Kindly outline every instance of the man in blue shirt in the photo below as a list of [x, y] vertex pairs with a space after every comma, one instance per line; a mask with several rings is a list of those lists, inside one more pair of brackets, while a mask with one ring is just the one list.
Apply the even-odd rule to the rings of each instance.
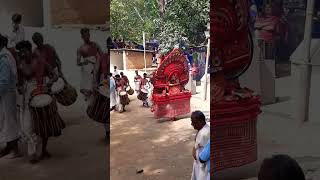
[[208, 174], [207, 176], [207, 180], [210, 180], [210, 139], [209, 141], [202, 151], [199, 154], [199, 159], [201, 163], [206, 163], [207, 165]]
[[15, 61], [13, 57], [10, 52], [6, 48], [7, 42], [8, 42], [6, 38], [0, 34], [0, 118], [0, 144], [6, 144], [6, 148], [0, 151], [0, 158], [6, 156], [11, 153], [11, 158], [18, 157], [18, 141], [20, 132], [18, 118], [17, 120], [16, 103], [16, 87], [17, 73]]

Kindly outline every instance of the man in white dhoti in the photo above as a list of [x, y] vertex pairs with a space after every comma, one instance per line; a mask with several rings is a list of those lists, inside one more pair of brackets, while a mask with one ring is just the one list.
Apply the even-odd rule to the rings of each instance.
[[18, 14], [14, 14], [12, 17], [13, 28], [11, 33], [9, 37], [8, 46], [9, 48], [13, 48], [20, 42], [25, 40], [25, 33], [24, 28], [22, 24], [22, 15]]
[[100, 46], [96, 43], [90, 40], [90, 31], [88, 28], [84, 28], [80, 30], [81, 36], [84, 42], [84, 44], [78, 49], [77, 54], [77, 65], [81, 67], [81, 75], [80, 92], [85, 96], [85, 100], [88, 100], [91, 96], [93, 92], [93, 89], [97, 87], [98, 85], [97, 81], [99, 74], [98, 72], [100, 63], [98, 62], [102, 53]]
[[199, 159], [199, 152], [201, 152], [210, 140], [210, 126], [206, 123], [206, 119], [204, 114], [200, 111], [196, 111], [192, 113], [191, 118], [191, 124], [198, 132], [196, 136], [195, 144], [192, 151], [193, 159], [194, 157], [193, 170], [191, 180], [205, 180], [207, 179], [208, 171], [208, 167], [206, 163], [201, 163]]
[[113, 74], [114, 78], [116, 75], [119, 75], [119, 73], [117, 69], [117, 66], [114, 66], [114, 70]]
[[117, 102], [117, 98], [116, 83], [114, 77], [113, 78], [112, 73], [108, 74], [110, 75], [110, 111], [112, 111], [116, 108]]
[[139, 71], [137, 70], [136, 69], [135, 74], [136, 74], [134, 78], [135, 86], [136, 95], [137, 94], [139, 94], [140, 90], [141, 79], [142, 79], [141, 75], [139, 75]]
[[12, 153], [12, 157], [18, 157], [18, 151], [19, 127], [19, 123], [17, 118], [16, 99], [16, 91], [17, 73], [16, 64], [14, 59], [9, 51], [5, 48], [7, 40], [4, 36], [0, 35], [0, 118], [0, 144], [6, 143], [5, 149], [0, 152], [0, 157], [2, 157]]
[[[8, 46], [7, 44], [8, 49], [12, 54], [15, 57], [13, 58], [17, 58], [16, 56], [16, 52], [15, 47], [18, 43], [24, 41], [25, 39], [25, 33], [24, 28], [22, 24], [22, 15], [20, 14], [14, 14], [11, 19], [12, 21], [13, 27], [11, 33], [9, 34], [8, 41]], [[17, 93], [17, 110], [18, 118], [19, 120], [22, 116], [22, 112], [23, 98], [21, 94]], [[19, 70], [18, 72], [18, 79], [22, 77], [19, 77]], [[18, 64], [17, 65], [18, 67]]]

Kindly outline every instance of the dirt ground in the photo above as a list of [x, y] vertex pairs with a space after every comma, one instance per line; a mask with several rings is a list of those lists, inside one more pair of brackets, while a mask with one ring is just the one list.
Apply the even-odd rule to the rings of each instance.
[[[189, 116], [174, 122], [158, 120], [154, 119], [150, 109], [142, 107], [142, 102], [137, 99], [135, 95], [129, 97], [132, 100], [125, 113], [111, 112], [111, 135], [110, 148], [111, 180], [153, 180], [157, 179], [162, 180], [183, 180], [190, 179], [192, 171], [192, 165], [193, 161], [191, 153], [192, 148], [196, 131], [192, 128]], [[192, 110], [202, 110], [208, 118], [209, 115], [209, 103], [201, 101], [198, 96], [192, 98], [191, 102]], [[137, 174], [137, 170], [141, 170], [145, 170], [141, 174]]]
[[79, 111], [85, 108], [80, 96], [78, 103], [68, 108], [59, 108], [61, 115], [67, 126], [61, 137], [49, 139], [48, 150], [53, 155], [51, 159], [43, 161], [37, 164], [33, 165], [28, 162], [26, 158], [12, 159], [8, 159], [4, 158], [0, 159], [0, 180], [19, 180], [23, 179], [28, 180], [55, 180], [59, 179], [78, 180], [87, 180], [93, 178], [99, 180], [105, 180], [109, 179], [109, 145], [104, 144], [104, 129], [102, 125], [88, 119], [84, 111]]

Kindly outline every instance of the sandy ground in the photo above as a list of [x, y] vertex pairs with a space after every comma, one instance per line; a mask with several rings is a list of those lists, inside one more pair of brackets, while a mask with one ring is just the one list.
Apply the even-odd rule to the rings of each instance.
[[[12, 160], [4, 159], [0, 159], [0, 180], [21, 180], [19, 179], [46, 180], [51, 179], [86, 180], [90, 179], [105, 180], [109, 179], [109, 146], [105, 145], [103, 141], [104, 135], [104, 130], [103, 126], [88, 119], [85, 113], [86, 108], [81, 96], [79, 95], [77, 103], [69, 107], [60, 107], [59, 111], [67, 125], [61, 137], [50, 140], [48, 147], [53, 156], [50, 160], [44, 161], [35, 165], [30, 165], [25, 158]], [[70, 84], [79, 89], [80, 81], [80, 70], [76, 65], [76, 51], [82, 42], [80, 36], [79, 29], [59, 29], [47, 30], [36, 28], [26, 28], [27, 39], [30, 40], [33, 32], [37, 31], [43, 33], [46, 42], [54, 45], [62, 61], [63, 72]], [[92, 39], [100, 44], [101, 47], [105, 49], [106, 32], [96, 31], [91, 31]]]
[[[154, 119], [153, 115], [148, 108], [143, 108], [141, 102], [134, 95], [129, 98], [132, 100], [125, 113], [111, 112], [111, 137], [110, 148], [111, 180], [153, 180], [157, 179], [162, 180], [183, 180], [190, 179], [193, 160], [191, 154], [193, 144], [196, 131], [192, 128], [189, 116], [174, 122], [168, 121], [162, 121]], [[201, 101], [200, 96], [196, 95], [191, 99], [192, 110], [201, 110], [209, 117], [209, 103]], [[135, 172], [142, 169], [145, 171], [141, 175]]]

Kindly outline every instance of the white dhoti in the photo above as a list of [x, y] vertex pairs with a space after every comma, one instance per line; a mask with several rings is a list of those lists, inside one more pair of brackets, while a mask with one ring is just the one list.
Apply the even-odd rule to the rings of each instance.
[[118, 92], [114, 91], [110, 93], [110, 107], [113, 107], [117, 105], [117, 98], [116, 95], [117, 97], [116, 93]]
[[140, 89], [140, 86], [141, 82], [139, 81], [135, 81], [135, 89], [136, 93], [139, 93]]
[[11, 141], [18, 139], [19, 137], [20, 132], [19, 127], [20, 127], [19, 122], [17, 118], [17, 112], [16, 95], [16, 91], [14, 90], [9, 90], [4, 96], [0, 96], [0, 144], [4, 144]]
[[41, 137], [35, 134], [33, 121], [29, 107], [30, 97], [31, 99], [31, 94], [34, 89], [36, 89], [37, 85], [36, 81], [30, 81], [25, 84], [23, 100], [22, 112], [21, 125], [21, 137], [22, 137], [20, 142], [21, 148], [21, 149], [25, 155], [26, 154], [30, 156], [34, 155], [36, 156], [40, 156], [41, 154], [42, 144]]
[[122, 112], [124, 107], [123, 106], [121, 103], [120, 98], [119, 92], [117, 91], [115, 91], [115, 93], [116, 107], [117, 111]]
[[13, 57], [9, 51], [4, 48], [0, 52], [0, 144], [4, 144], [15, 140], [19, 138], [20, 128], [19, 122], [17, 118], [17, 114], [16, 91], [16, 87], [17, 73], [15, 61]]
[[198, 133], [196, 139], [195, 146], [196, 150], [197, 160], [194, 160], [193, 166], [193, 170], [191, 180], [207, 180], [208, 172], [208, 165], [207, 167], [206, 163], [201, 163], [198, 157], [199, 154], [208, 142], [210, 139], [210, 127], [207, 123]]
[[[194, 160], [193, 167], [193, 171], [191, 180], [207, 180], [208, 176], [208, 170], [206, 164], [207, 163], [202, 163], [198, 160]], [[201, 152], [203, 148], [199, 148], [196, 152], [196, 154], [200, 154], [198, 153]]]
[[94, 74], [96, 61], [95, 57], [90, 57], [83, 60], [86, 61], [91, 62], [86, 65], [82, 65], [81, 68], [81, 75], [80, 90], [92, 91], [95, 83]]

